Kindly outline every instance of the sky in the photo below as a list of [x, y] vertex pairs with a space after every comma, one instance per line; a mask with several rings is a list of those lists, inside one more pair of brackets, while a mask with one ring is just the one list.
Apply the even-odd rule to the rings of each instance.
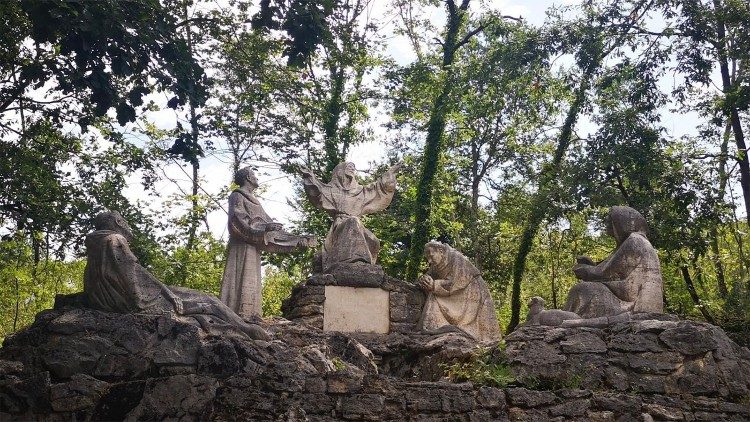
[[[282, 174], [275, 166], [260, 162], [248, 162], [247, 164], [257, 167], [261, 187], [257, 193], [267, 213], [283, 224], [290, 225], [298, 216], [288, 202], [295, 197], [292, 176]], [[171, 195], [190, 191], [189, 167], [175, 163], [164, 168], [164, 175], [169, 179], [158, 182], [156, 190], [161, 197], [145, 197], [137, 175], [132, 176], [126, 194], [131, 200], [140, 200], [150, 204], [150, 208], [155, 212], [164, 209], [162, 201]], [[347, 160], [354, 162], [359, 170], [368, 171], [374, 163], [382, 161], [386, 150], [384, 140], [388, 133], [382, 126], [389, 118], [384, 109], [375, 109], [368, 124], [375, 134], [374, 141], [355, 145], [348, 154]], [[542, 25], [545, 18], [545, 11], [552, 6], [564, 6], [573, 4], [580, 0], [537, 0], [525, 1], [503, 0], [490, 0], [476, 3], [482, 10], [493, 9], [514, 17], [522, 17], [534, 25]], [[389, 18], [388, 0], [375, 0], [372, 5], [371, 16], [387, 23], [378, 31], [385, 36], [385, 55], [402, 65], [407, 64], [415, 58], [409, 42], [402, 36], [394, 34], [393, 18]], [[201, 189], [209, 193], [215, 194], [227, 186], [232, 178], [230, 162], [219, 154], [210, 154], [201, 161]], [[671, 135], [678, 136], [694, 132], [698, 119], [683, 115], [677, 116], [665, 109], [662, 123]], [[178, 117], [176, 112], [165, 107], [167, 95], [156, 95], [152, 98], [163, 110], [148, 113], [147, 119], [163, 130], [175, 127]], [[226, 213], [222, 208], [208, 215], [208, 224], [214, 234], [226, 240]], [[442, 8], [437, 7], [430, 11], [429, 19], [438, 27], [442, 26], [445, 14]], [[583, 136], [591, 132], [595, 127], [590, 121], [582, 120], [577, 124], [577, 132]], [[674, 82], [667, 77], [662, 82], [666, 88]], [[221, 206], [226, 209], [225, 199]]]

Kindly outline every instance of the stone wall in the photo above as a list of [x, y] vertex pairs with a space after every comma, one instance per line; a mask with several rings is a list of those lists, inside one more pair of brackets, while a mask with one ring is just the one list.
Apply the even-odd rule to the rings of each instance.
[[[84, 309], [64, 309], [41, 312], [33, 325], [6, 340], [0, 352], [0, 420], [118, 420], [125, 419], [158, 420], [169, 418], [184, 420], [422, 420], [426, 421], [563, 420], [599, 421], [656, 420], [750, 420], [747, 391], [748, 351], [730, 342], [720, 329], [701, 323], [640, 321], [603, 330], [524, 327], [507, 338], [507, 357], [522, 382], [502, 388], [439, 380], [441, 365], [469, 358], [474, 349], [472, 342], [452, 332], [439, 336], [393, 334], [386, 336], [327, 333], [279, 319], [269, 328], [277, 339], [270, 342], [249, 340], [230, 331], [221, 336], [205, 335], [196, 324], [169, 316], [119, 315]], [[654, 386], [654, 376], [663, 377], [664, 391]], [[651, 381], [639, 384], [638, 377]]]
[[582, 328], [570, 329], [534, 326], [522, 328], [506, 337], [507, 351], [512, 367], [519, 377], [555, 385], [575, 383], [590, 388], [634, 393], [707, 396], [741, 401], [750, 399], [750, 352], [731, 341], [721, 329], [710, 324], [688, 321], [679, 321], [668, 315], [651, 315], [665, 320], [645, 320], [614, 324], [606, 329]]

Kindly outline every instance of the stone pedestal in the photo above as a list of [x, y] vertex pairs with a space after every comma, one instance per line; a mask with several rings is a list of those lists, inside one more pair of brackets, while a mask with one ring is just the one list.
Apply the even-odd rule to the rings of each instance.
[[325, 299], [323, 307], [323, 331], [358, 332], [362, 332], [386, 334], [390, 331], [389, 308], [389, 293], [383, 289], [366, 287], [325, 286]]
[[295, 287], [290, 297], [283, 302], [282, 311], [285, 318], [302, 322], [309, 326], [327, 331], [362, 332], [385, 334], [393, 332], [410, 332], [414, 330], [418, 322], [424, 302], [424, 293], [414, 285], [385, 275], [380, 266], [361, 263], [340, 264], [332, 268], [325, 274], [314, 274], [305, 282]]

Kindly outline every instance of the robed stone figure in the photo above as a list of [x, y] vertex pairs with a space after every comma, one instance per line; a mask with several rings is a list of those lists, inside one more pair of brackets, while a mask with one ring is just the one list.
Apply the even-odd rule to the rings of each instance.
[[489, 290], [478, 269], [461, 253], [448, 245], [434, 241], [425, 244], [425, 256], [429, 265], [428, 271], [418, 279], [418, 284], [427, 294], [419, 325], [420, 329], [428, 332], [443, 331], [454, 326], [482, 343], [492, 343], [500, 340], [501, 336], [492, 298]]
[[93, 219], [96, 230], [88, 235], [85, 240], [87, 260], [84, 276], [84, 294], [87, 305], [98, 310], [117, 313], [173, 314], [195, 318], [206, 331], [212, 332], [223, 327], [233, 327], [256, 339], [267, 339], [271, 337], [261, 328], [254, 324], [248, 324], [215, 297], [193, 290], [176, 286], [166, 286], [140, 265], [138, 260], [129, 247], [129, 242], [134, 237], [127, 223], [119, 213], [114, 211], [101, 213]]
[[229, 243], [227, 260], [223, 276], [220, 296], [222, 301], [243, 318], [262, 315], [261, 252], [286, 252], [315, 245], [316, 241], [313, 236], [297, 236], [283, 231], [281, 224], [275, 222], [265, 211], [254, 193], [258, 186], [258, 180], [250, 167], [245, 167], [235, 174], [235, 183], [240, 186], [229, 195], [228, 220]]
[[658, 254], [647, 238], [648, 227], [645, 219], [637, 210], [623, 206], [616, 206], [611, 208], [605, 224], [608, 234], [614, 237], [617, 245], [615, 251], [602, 262], [594, 263], [589, 257], [578, 257], [578, 263], [574, 268], [575, 275], [581, 281], [571, 288], [564, 309], [578, 314], [583, 318], [610, 317], [626, 313], [663, 313], [663, 283]]
[[309, 199], [314, 206], [327, 212], [333, 218], [333, 222], [324, 242], [321, 254], [323, 271], [326, 271], [336, 264], [360, 262], [376, 264], [381, 242], [361, 223], [360, 216], [384, 210], [391, 203], [396, 187], [396, 175], [402, 164], [397, 164], [386, 171], [379, 179], [368, 185], [362, 186], [356, 180], [356, 170], [354, 164], [349, 162], [341, 162], [334, 168], [330, 183], [322, 183], [307, 169], [302, 169], [304, 189]]

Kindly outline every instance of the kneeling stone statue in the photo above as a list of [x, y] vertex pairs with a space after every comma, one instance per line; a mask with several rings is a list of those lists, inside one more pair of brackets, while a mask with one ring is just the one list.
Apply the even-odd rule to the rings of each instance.
[[429, 264], [429, 270], [417, 280], [427, 295], [419, 326], [424, 331], [442, 331], [453, 326], [465, 332], [479, 342], [486, 343], [499, 341], [501, 336], [490, 292], [479, 271], [465, 256], [453, 248], [443, 243], [432, 241], [425, 246], [425, 255]]
[[178, 315], [191, 317], [198, 321], [206, 332], [213, 326], [232, 326], [254, 339], [270, 339], [269, 335], [260, 326], [246, 322], [215, 297], [191, 289], [164, 285], [139, 264], [138, 260], [129, 248], [129, 242], [133, 236], [128, 224], [118, 212], [103, 212], [96, 216], [94, 222], [96, 230], [86, 236], [87, 261], [84, 277], [84, 294], [89, 307], [108, 312], [158, 314], [173, 312]]

